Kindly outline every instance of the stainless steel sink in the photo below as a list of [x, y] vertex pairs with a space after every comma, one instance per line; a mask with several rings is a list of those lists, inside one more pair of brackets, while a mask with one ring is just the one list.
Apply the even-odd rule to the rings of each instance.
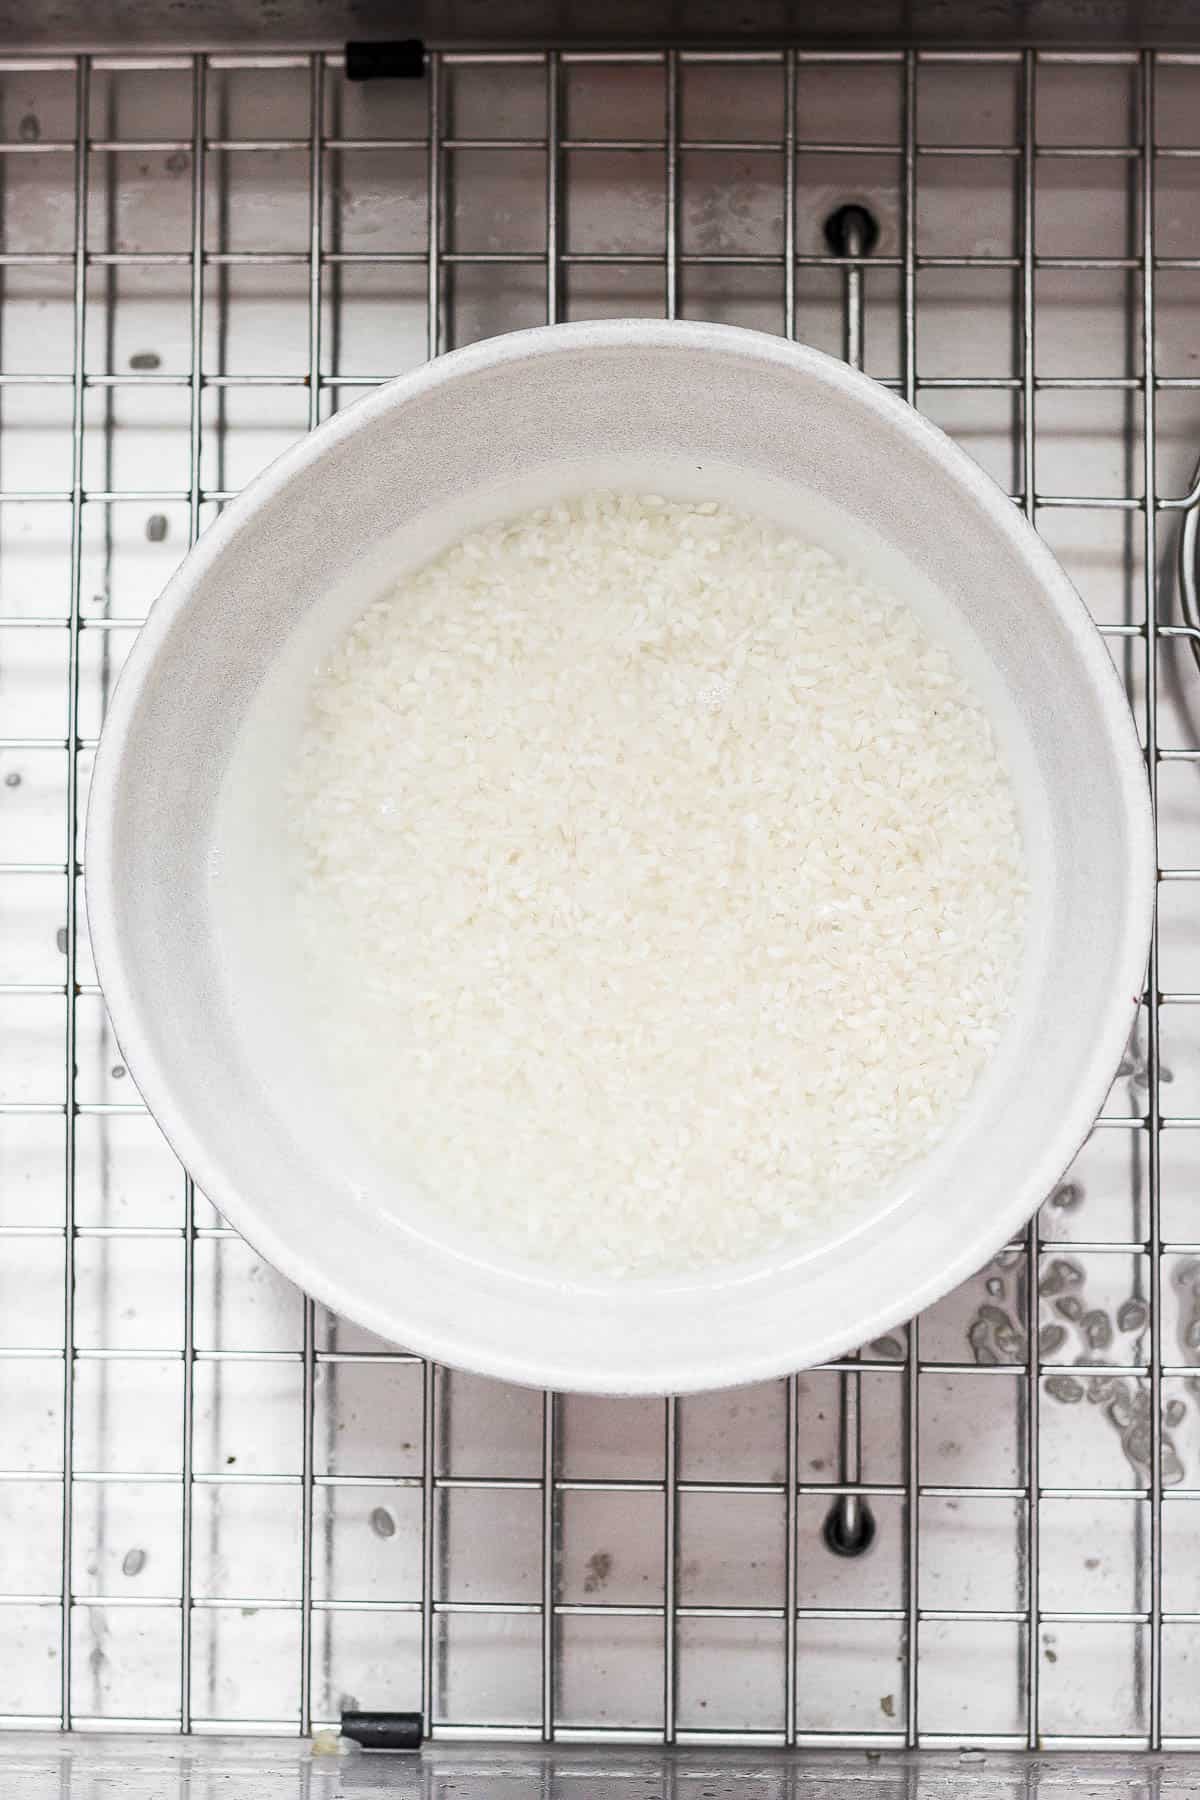
[[[347, 83], [338, 50], [0, 52], [0, 1407], [0, 1717], [14, 1727], [297, 1734], [359, 1707], [421, 1711], [433, 1738], [593, 1745], [589, 1779], [661, 1780], [621, 1745], [740, 1746], [747, 1780], [769, 1746], [996, 1751], [1200, 1747], [1200, 677], [1177, 607], [1172, 568], [1200, 439], [1200, 55], [1188, 51], [789, 49], [762, 38], [741, 48], [435, 49], [423, 80]], [[860, 1361], [747, 1391], [668, 1403], [548, 1397], [426, 1367], [306, 1302], [238, 1240], [179, 1170], [142, 1108], [107, 1024], [88, 950], [77, 833], [103, 708], [139, 621], [194, 535], [267, 460], [338, 406], [437, 351], [522, 324], [626, 313], [711, 317], [785, 333], [857, 360], [956, 436], [1035, 519], [1104, 629], [1151, 755], [1163, 870], [1158, 947], [1139, 1029], [1100, 1125], [1030, 1234], [910, 1330], [863, 1348]], [[1030, 1765], [930, 1764], [938, 1782], [1031, 1781]], [[828, 1765], [828, 1780], [918, 1780], [860, 1757]], [[865, 1512], [875, 1531], [861, 1555], [830, 1549], [829, 1521], [858, 1530]], [[827, 221], [852, 203], [879, 229], [831, 241]], [[7, 1754], [51, 1774], [69, 1765], [15, 1737]], [[739, 1763], [678, 1765], [700, 1794]], [[554, 1767], [520, 1765], [545, 1793]]]

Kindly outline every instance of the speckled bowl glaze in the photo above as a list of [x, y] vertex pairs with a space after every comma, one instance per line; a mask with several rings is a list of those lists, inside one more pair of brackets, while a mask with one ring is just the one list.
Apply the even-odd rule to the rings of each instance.
[[[768, 336], [706, 324], [621, 321], [552, 327], [481, 342], [384, 387], [337, 416], [274, 463], [205, 534], [156, 605], [120, 680], [97, 757], [86, 844], [88, 914], [97, 964], [122, 1050], [153, 1114], [206, 1195], [263, 1255], [319, 1300], [387, 1338], [459, 1366], [524, 1383], [607, 1392], [683, 1391], [765, 1378], [842, 1353], [908, 1318], [973, 1272], [1019, 1228], [1065, 1170], [1101, 1108], [1142, 994], [1153, 894], [1153, 833], [1142, 759], [1120, 680], [1078, 596], [1020, 513], [959, 448], [897, 399], [837, 361]], [[630, 1281], [560, 1278], [455, 1234], [349, 1140], [316, 1081], [310, 1044], [291, 1018], [279, 853], [278, 784], [315, 655], [389, 579], [487, 518], [604, 482], [727, 501], [787, 521], [912, 601], [960, 663], [991, 715], [1018, 793], [1030, 875], [1029, 938], [1011, 1023], [971, 1101], [939, 1146], [832, 1241], [704, 1274]]]

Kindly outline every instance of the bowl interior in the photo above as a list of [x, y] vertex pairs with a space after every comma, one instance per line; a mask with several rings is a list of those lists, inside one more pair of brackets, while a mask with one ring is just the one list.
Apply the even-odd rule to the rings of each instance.
[[[477, 347], [374, 396], [276, 466], [205, 540], [156, 611], [119, 692], [100, 758], [88, 847], [89, 899], [98, 959], [123, 1048], [153, 1110], [209, 1195], [270, 1259], [331, 1305], [371, 1328], [452, 1361], [516, 1379], [614, 1391], [685, 1389], [764, 1376], [857, 1344], [909, 1314], [986, 1258], [1039, 1202], [1090, 1127], [1134, 1016], [1145, 946], [1149, 875], [1146, 806], [1134, 733], [1115, 673], [1076, 596], [1012, 507], [946, 440], [843, 366], [766, 338], [716, 328], [633, 325], [553, 329]], [[315, 664], [357, 613], [393, 580], [472, 527], [561, 495], [604, 486], [723, 501], [772, 518], [840, 555], [914, 605], [961, 665], [992, 718], [1017, 788], [1031, 882], [1027, 951], [1012, 1022], [969, 1106], [931, 1156], [847, 1220], [838, 1240], [799, 1241], [785, 1257], [676, 1279], [564, 1281], [455, 1235], [429, 1204], [381, 1170], [330, 1101], [290, 955], [280, 790]]]

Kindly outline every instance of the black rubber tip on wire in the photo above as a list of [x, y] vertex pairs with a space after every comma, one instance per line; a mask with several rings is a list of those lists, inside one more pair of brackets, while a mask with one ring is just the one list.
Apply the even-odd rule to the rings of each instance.
[[382, 1712], [344, 1711], [341, 1716], [341, 1733], [365, 1750], [384, 1751], [419, 1751], [422, 1743], [422, 1727], [421, 1714], [414, 1712]]
[[345, 72], [348, 81], [359, 82], [388, 79], [412, 80], [421, 79], [425, 71], [426, 49], [422, 39], [414, 38], [405, 40], [350, 41], [345, 44]]
[[850, 1516], [841, 1500], [835, 1500], [824, 1522], [822, 1534], [827, 1550], [841, 1558], [855, 1558], [869, 1550], [876, 1536], [876, 1523], [872, 1512], [863, 1500]]
[[875, 215], [865, 206], [852, 202], [841, 206], [828, 216], [823, 227], [826, 243], [833, 254], [840, 257], [865, 257], [872, 253], [879, 241], [880, 227]]

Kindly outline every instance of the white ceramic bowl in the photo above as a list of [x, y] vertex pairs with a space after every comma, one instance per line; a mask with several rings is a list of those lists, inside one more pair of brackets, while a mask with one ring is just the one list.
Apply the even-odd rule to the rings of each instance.
[[[263, 1255], [314, 1296], [383, 1336], [463, 1367], [523, 1382], [613, 1393], [684, 1391], [763, 1378], [837, 1354], [908, 1318], [975, 1270], [1023, 1224], [1067, 1166], [1102, 1106], [1142, 992], [1153, 891], [1153, 833], [1141, 755], [1119, 678], [1077, 594], [1015, 507], [945, 435], [845, 365], [772, 337], [711, 325], [626, 321], [548, 328], [494, 339], [446, 357], [373, 393], [278, 459], [202, 538], [153, 610], [118, 686], [97, 758], [86, 843], [88, 913], [96, 959], [121, 1048], [150, 1108], [202, 1190]], [[607, 483], [727, 501], [782, 519], [852, 560], [917, 606], [966, 669], [996, 724], [1019, 796], [1031, 881], [1029, 943], [1012, 1024], [967, 1109], [938, 1148], [844, 1238], [761, 1263], [673, 1280], [561, 1280], [458, 1240], [369, 1164], [328, 1108], [294, 1009], [281, 910], [278, 786], [316, 655], [395, 574], [472, 526], [553, 496]]]

